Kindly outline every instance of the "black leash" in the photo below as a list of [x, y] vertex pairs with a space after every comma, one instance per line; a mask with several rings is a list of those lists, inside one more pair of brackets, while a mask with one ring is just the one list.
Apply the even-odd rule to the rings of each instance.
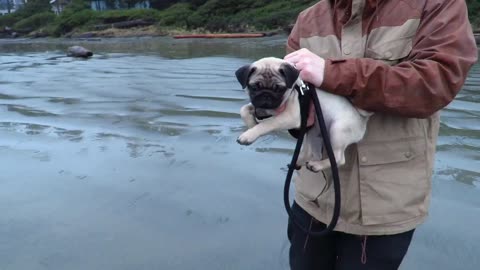
[[[339, 217], [341, 200], [340, 191], [340, 184], [337, 164], [335, 158], [321, 108], [315, 88], [312, 84], [308, 83], [305, 85], [295, 87], [299, 96], [301, 116], [301, 123], [296, 146], [288, 170], [284, 188], [284, 204], [290, 220], [304, 232], [309, 235], [314, 236], [322, 236], [332, 232], [336, 225]], [[307, 129], [307, 124], [310, 102], [313, 99], [317, 120], [318, 120], [321, 133], [331, 166], [333, 180], [335, 200], [332, 219], [325, 229], [320, 231], [311, 231], [310, 229], [306, 229], [298, 220], [292, 211], [289, 198], [289, 191], [294, 170], [297, 169], [297, 162]]]

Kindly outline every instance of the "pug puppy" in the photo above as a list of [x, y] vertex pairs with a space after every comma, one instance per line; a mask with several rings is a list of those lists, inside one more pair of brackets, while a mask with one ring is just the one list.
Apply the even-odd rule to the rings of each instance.
[[[250, 145], [260, 137], [274, 131], [280, 130], [299, 129], [301, 124], [300, 108], [298, 93], [294, 88], [303, 83], [299, 77], [299, 71], [290, 64], [282, 59], [271, 57], [259, 59], [250, 65], [246, 65], [236, 70], [236, 76], [239, 82], [250, 98], [250, 103], [241, 107], [240, 114], [242, 119], [248, 129], [238, 137], [237, 142], [243, 145]], [[330, 137], [337, 165], [341, 166], [345, 164], [344, 150], [351, 144], [359, 142], [364, 136], [368, 120], [372, 113], [356, 108], [344, 97], [328, 93], [317, 88], [316, 90]], [[316, 172], [329, 168], [331, 165], [328, 158], [320, 160], [307, 161], [305, 165], [310, 170]], [[313, 125], [315, 116], [313, 106], [310, 107], [308, 125]]]

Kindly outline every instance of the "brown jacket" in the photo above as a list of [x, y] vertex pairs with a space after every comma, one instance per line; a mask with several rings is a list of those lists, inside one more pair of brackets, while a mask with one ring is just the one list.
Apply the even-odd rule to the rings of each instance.
[[[336, 229], [349, 233], [365, 235], [393, 234], [413, 229], [425, 220], [428, 212], [435, 148], [439, 127], [439, 111], [453, 100], [463, 84], [470, 68], [477, 59], [477, 49], [468, 19], [465, 0], [322, 0], [300, 14], [287, 42], [287, 53], [304, 47], [326, 59], [325, 77], [321, 89], [348, 97], [355, 106], [376, 113], [370, 119], [364, 139], [359, 143], [346, 149], [346, 165], [340, 169], [342, 196], [341, 216]], [[295, 179], [297, 203], [318, 220], [329, 223], [333, 207], [333, 190], [329, 171], [317, 174], [301, 169]], [[318, 126], [314, 127], [307, 135], [301, 158], [305, 160], [318, 159]]]

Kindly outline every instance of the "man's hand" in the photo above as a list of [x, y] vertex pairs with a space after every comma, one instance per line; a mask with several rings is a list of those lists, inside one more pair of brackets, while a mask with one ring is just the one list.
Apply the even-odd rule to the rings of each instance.
[[285, 56], [284, 60], [294, 65], [293, 66], [300, 71], [300, 76], [302, 80], [309, 82], [313, 84], [317, 87], [320, 87], [324, 80], [325, 60], [313, 53], [307, 49], [304, 48], [297, 51], [291, 53]]

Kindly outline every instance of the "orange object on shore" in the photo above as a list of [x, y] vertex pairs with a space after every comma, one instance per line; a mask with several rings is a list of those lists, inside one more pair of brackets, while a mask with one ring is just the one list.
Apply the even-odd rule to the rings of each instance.
[[194, 34], [176, 35], [172, 36], [177, 39], [188, 38], [249, 38], [264, 37], [267, 35], [264, 33], [240, 33], [232, 34]]

